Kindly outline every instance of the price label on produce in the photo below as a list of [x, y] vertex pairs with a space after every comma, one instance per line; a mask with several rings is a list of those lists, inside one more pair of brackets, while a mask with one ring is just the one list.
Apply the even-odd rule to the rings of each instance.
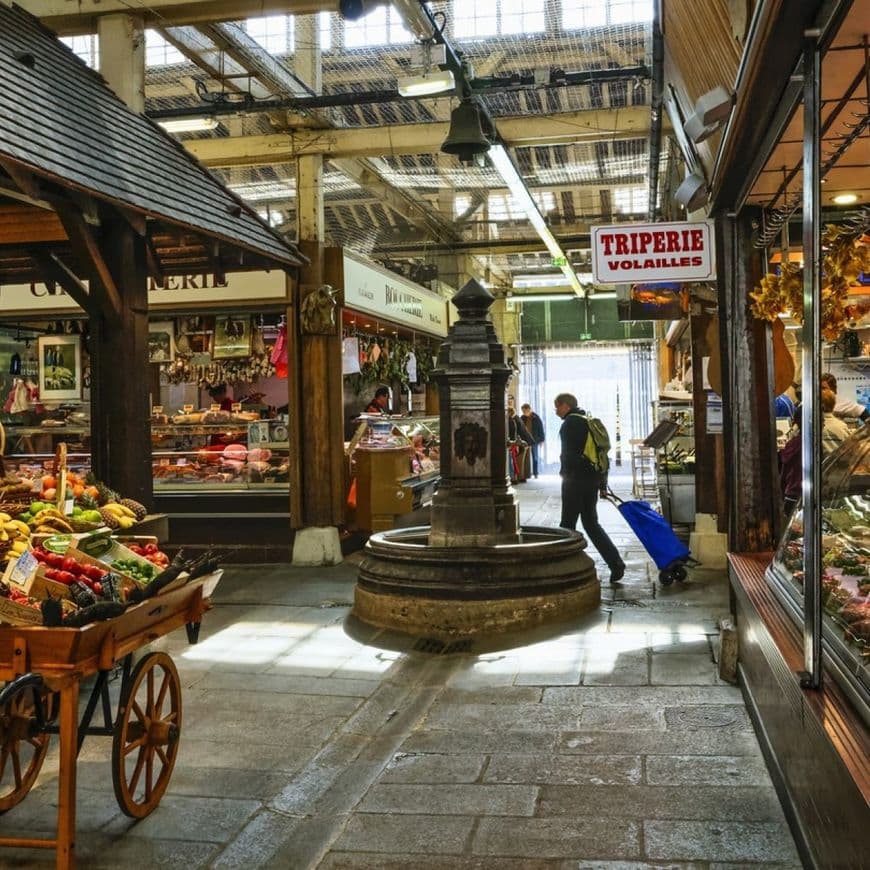
[[218, 412], [222, 409], [219, 403], [212, 403], [210, 406], [210, 411], [213, 412]]
[[19, 585], [25, 585], [30, 578], [35, 574], [39, 564], [32, 551], [28, 549], [20, 556], [11, 573], [10, 578], [13, 582]]
[[187, 465], [188, 460], [186, 458], [182, 457], [177, 460], [177, 464], [179, 467], [183, 467]]
[[231, 406], [231, 410], [236, 413], [240, 412], [242, 408], [242, 406], [240, 402], [233, 402]]
[[183, 413], [188, 414], [192, 413], [194, 406], [191, 404], [186, 404], [184, 405], [183, 406]]
[[162, 414], [164, 409], [162, 405], [154, 405], [152, 408], [152, 414], [155, 415], [160, 415]]
[[168, 467], [171, 463], [170, 459], [168, 458], [161, 458], [159, 461], [159, 466], [164, 467]]

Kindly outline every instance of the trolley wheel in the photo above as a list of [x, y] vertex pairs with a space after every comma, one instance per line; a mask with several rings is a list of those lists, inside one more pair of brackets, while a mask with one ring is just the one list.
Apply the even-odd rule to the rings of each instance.
[[28, 674], [8, 684], [0, 694], [0, 814], [5, 813], [22, 801], [36, 781], [48, 750], [50, 736], [45, 729], [50, 696], [38, 675]]
[[671, 570], [665, 570], [660, 571], [659, 576], [659, 581], [662, 586], [667, 586], [671, 585], [674, 581], [674, 576]]
[[681, 564], [674, 567], [671, 572], [673, 576], [676, 581], [681, 582], [685, 581], [687, 577], [687, 571], [684, 565]]
[[177, 670], [171, 658], [162, 651], [143, 656], [123, 685], [113, 740], [112, 770], [115, 795], [122, 811], [132, 818], [144, 818], [157, 807], [169, 783], [177, 756], [182, 720], [181, 687]]

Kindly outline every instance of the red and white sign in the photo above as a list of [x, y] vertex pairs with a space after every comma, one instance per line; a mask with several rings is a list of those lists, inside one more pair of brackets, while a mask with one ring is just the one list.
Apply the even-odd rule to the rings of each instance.
[[596, 284], [608, 284], [705, 281], [716, 278], [714, 221], [593, 226], [591, 230], [593, 279]]

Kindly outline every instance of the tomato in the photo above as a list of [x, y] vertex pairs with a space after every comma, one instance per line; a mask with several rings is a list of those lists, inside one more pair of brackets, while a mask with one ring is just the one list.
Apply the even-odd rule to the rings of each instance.
[[103, 588], [101, 582], [94, 582], [91, 587], [93, 592], [97, 595], [103, 595]]
[[144, 553], [153, 555], [159, 552], [159, 549], [157, 545], [153, 543], [147, 543], [144, 548]]
[[64, 570], [56, 571], [57, 577], [57, 581], [68, 585], [72, 583], [78, 578], [72, 573]]
[[58, 571], [54, 568], [47, 568], [44, 573], [45, 576], [48, 580], [55, 581], [57, 580], [57, 575]]
[[105, 570], [95, 565], [89, 565], [84, 567], [83, 574], [89, 579], [93, 581], [101, 580], [105, 573]]
[[68, 556], [63, 558], [61, 567], [65, 571], [77, 574], [81, 572], [82, 568], [74, 558]]
[[46, 552], [45, 562], [54, 568], [62, 568], [64, 556], [56, 553]]
[[39, 548], [34, 548], [32, 551], [34, 557], [38, 562], [42, 563], [47, 562], [46, 556], [46, 552]]

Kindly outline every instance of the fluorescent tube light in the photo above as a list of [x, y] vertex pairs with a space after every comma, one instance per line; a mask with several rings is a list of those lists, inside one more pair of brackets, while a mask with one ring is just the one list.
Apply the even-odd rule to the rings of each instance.
[[191, 117], [189, 118], [182, 118], [161, 120], [157, 123], [169, 133], [174, 133], [193, 132], [211, 130], [215, 129], [219, 123], [216, 117]]
[[561, 293], [546, 293], [516, 294], [508, 297], [508, 301], [518, 302], [549, 301], [566, 301], [575, 300], [579, 298], [576, 293], [569, 291]]
[[584, 296], [585, 292], [581, 284], [561, 247], [547, 225], [541, 213], [528, 190], [510, 156], [502, 144], [496, 144], [488, 151], [488, 156], [508, 187], [516, 202], [525, 212], [530, 222], [554, 259], [566, 262], [560, 269], [577, 296]]
[[397, 80], [397, 90], [402, 97], [420, 97], [450, 91], [455, 88], [455, 79], [452, 70], [434, 70], [428, 72], [424, 72], [420, 74], [402, 77]]
[[519, 289], [530, 288], [551, 288], [562, 287], [571, 288], [563, 274], [555, 275], [549, 274], [547, 275], [520, 275], [514, 276], [512, 283], [513, 288]]

